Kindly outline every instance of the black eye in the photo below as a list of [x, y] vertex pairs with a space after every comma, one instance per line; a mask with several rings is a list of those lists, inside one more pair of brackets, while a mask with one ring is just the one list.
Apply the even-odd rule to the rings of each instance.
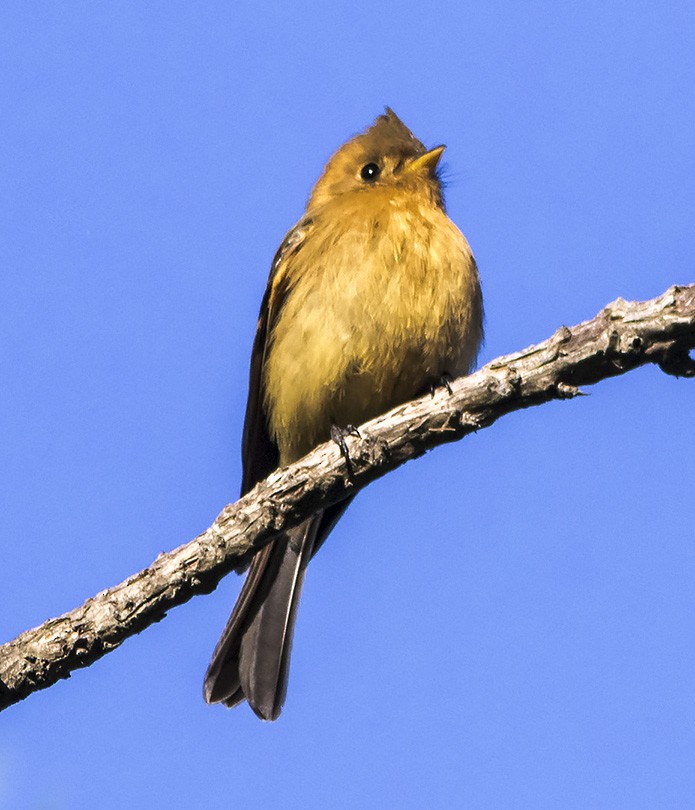
[[379, 176], [381, 172], [381, 168], [375, 163], [368, 163], [362, 167], [360, 174], [361, 178], [366, 182], [372, 182], [376, 180]]

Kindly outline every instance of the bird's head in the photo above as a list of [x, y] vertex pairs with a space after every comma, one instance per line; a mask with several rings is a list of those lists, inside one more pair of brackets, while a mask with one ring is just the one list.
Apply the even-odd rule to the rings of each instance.
[[405, 188], [426, 196], [435, 204], [443, 206], [442, 184], [436, 170], [445, 147], [441, 145], [429, 150], [412, 133], [388, 106], [385, 113], [379, 116], [369, 128], [346, 143], [331, 157], [312, 191], [306, 211], [311, 211], [344, 194], [366, 194], [375, 189], [396, 188]]

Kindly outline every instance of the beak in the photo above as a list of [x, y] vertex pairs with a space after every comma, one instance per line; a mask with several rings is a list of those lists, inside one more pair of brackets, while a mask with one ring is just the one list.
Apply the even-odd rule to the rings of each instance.
[[406, 167], [405, 171], [409, 173], [429, 172], [433, 175], [445, 149], [445, 145], [439, 145], [416, 158]]

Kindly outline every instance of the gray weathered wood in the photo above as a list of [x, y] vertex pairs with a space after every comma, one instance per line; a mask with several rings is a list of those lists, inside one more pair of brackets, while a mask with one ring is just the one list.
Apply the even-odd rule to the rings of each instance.
[[695, 285], [671, 288], [651, 301], [629, 303], [619, 299], [605, 308], [594, 318], [571, 328], [563, 327], [545, 342], [493, 361], [473, 375], [453, 381], [451, 396], [444, 390], [403, 405], [359, 428], [361, 437], [348, 438], [353, 476], [348, 480], [345, 462], [334, 444], [326, 443], [293, 465], [277, 471], [234, 504], [225, 507], [210, 528], [189, 543], [159, 557], [149, 567], [116, 586], [98, 594], [74, 610], [25, 632], [0, 648], [0, 710], [94, 662], [129, 637], [165, 617], [166, 611], [198, 594], [210, 592], [229, 571], [243, 567], [251, 555], [281, 529], [299, 523], [315, 509], [338, 501], [398, 466], [440, 444], [456, 440], [491, 424], [507, 413], [551, 400], [572, 398], [580, 393], [579, 388], [648, 363], [658, 364], [666, 373], [687, 377], [695, 376], [695, 362], [689, 354], [695, 346]]

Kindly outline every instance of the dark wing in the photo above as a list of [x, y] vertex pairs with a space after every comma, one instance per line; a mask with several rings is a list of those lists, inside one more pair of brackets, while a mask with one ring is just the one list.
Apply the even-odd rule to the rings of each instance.
[[[242, 461], [243, 469], [241, 495], [246, 494], [254, 485], [268, 476], [278, 465], [278, 448], [269, 433], [264, 406], [262, 384], [262, 371], [269, 339], [285, 299], [291, 288], [290, 275], [287, 271], [287, 260], [300, 249], [312, 224], [311, 218], [305, 218], [287, 233], [275, 255], [262, 302], [251, 356], [249, 388], [242, 443]], [[313, 547], [313, 554], [317, 551], [351, 501], [351, 498], [324, 511]], [[270, 547], [266, 547], [268, 552], [256, 554], [255, 572], [260, 579], [269, 557]], [[255, 590], [253, 582], [248, 581], [248, 592], [252, 594]], [[245, 613], [246, 605], [240, 612]]]
[[251, 357], [248, 396], [242, 442], [242, 480], [241, 495], [245, 494], [257, 483], [269, 475], [278, 465], [278, 448], [269, 433], [264, 404], [262, 372], [269, 339], [284, 301], [291, 287], [287, 265], [287, 259], [301, 248], [312, 221], [308, 218], [300, 221], [285, 237], [274, 258], [261, 307]]
[[[280, 535], [256, 553], [236, 604], [215, 650], [205, 678], [204, 695], [208, 703], [221, 701], [231, 707], [246, 698], [258, 714], [266, 719], [275, 719], [284, 699], [293, 625], [305, 567], [310, 557], [316, 530], [316, 521], [310, 518], [305, 524]], [[278, 448], [269, 433], [263, 394], [263, 364], [274, 326], [291, 286], [288, 260], [301, 246], [311, 222], [304, 219], [287, 234], [275, 256], [261, 306], [251, 357], [248, 397], [242, 444], [242, 495], [276, 468], [278, 463]]]

